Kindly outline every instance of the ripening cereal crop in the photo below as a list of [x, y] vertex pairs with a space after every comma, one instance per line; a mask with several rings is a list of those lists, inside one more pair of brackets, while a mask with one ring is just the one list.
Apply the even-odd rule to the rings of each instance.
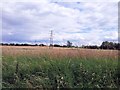
[[41, 89], [54, 88], [54, 89], [61, 88], [118, 88], [119, 85], [118, 80], [118, 74], [119, 76], [118, 67], [118, 51], [116, 50], [98, 50], [86, 49], [60, 48], [56, 48], [50, 49], [47, 47], [29, 47], [31, 46], [26, 47], [20, 46], [22, 47], [14, 46], [3, 46], [2, 49], [2, 72], [3, 78], [2, 82], [3, 88], [34, 88]]

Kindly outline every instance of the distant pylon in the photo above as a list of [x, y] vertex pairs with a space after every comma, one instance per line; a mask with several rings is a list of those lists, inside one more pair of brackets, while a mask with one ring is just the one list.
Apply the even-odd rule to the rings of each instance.
[[51, 29], [50, 34], [50, 43], [49, 48], [52, 47], [53, 49], [53, 31]]

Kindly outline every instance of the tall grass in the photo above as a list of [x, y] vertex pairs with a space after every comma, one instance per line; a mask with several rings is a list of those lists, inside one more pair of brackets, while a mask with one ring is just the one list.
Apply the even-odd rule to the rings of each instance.
[[2, 59], [2, 82], [3, 88], [28, 88], [43, 89], [52, 88], [56, 89], [63, 88], [117, 88], [119, 87], [119, 83], [118, 76], [119, 76], [118, 69], [118, 53], [117, 51], [107, 50], [106, 51], [102, 50], [97, 50], [77, 49], [68, 49], [56, 48], [52, 49], [36, 47], [2, 47], [3, 49], [2, 54], [3, 52]]
[[117, 60], [109, 58], [92, 58], [68, 57], [63, 57], [59, 58], [55, 57], [52, 57], [48, 55], [45, 55], [36, 57], [30, 56], [16, 56], [18, 57], [9, 56], [3, 57], [3, 64], [2, 62], [3, 68], [3, 80], [2, 85], [3, 83], [3, 88], [7, 87], [12, 88], [38, 88], [42, 89], [49, 88], [117, 88], [118, 86], [118, 79], [117, 64]]

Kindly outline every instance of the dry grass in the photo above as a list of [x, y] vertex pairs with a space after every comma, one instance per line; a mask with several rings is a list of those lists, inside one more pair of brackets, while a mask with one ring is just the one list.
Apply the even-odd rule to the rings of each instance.
[[53, 49], [49, 49], [49, 47], [45, 47], [33, 46], [2, 46], [2, 55], [5, 56], [19, 56], [23, 55], [27, 56], [25, 55], [30, 56], [28, 55], [33, 56], [39, 56], [47, 54], [48, 55], [55, 57], [61, 57], [65, 56], [63, 57], [67, 56], [72, 57], [77, 57], [75, 56], [80, 57], [89, 57], [87, 58], [91, 57], [95, 57], [97, 58], [102, 57], [106, 57], [104, 58], [108, 57], [116, 59], [118, 58], [118, 51], [116, 50], [103, 50], [97, 49], [99, 50], [95, 49], [94, 50], [92, 49], [84, 49], [78, 48], [80, 49], [76, 48], [60, 48], [54, 47]]
[[2, 77], [3, 75], [2, 82], [2, 86], [5, 88], [32, 88], [43, 89], [47, 90], [47, 88], [53, 88], [57, 90], [58, 86], [60, 88], [117, 88], [118, 86], [118, 77], [119, 73], [118, 70], [118, 51], [116, 50], [102, 50], [84, 49], [78, 48], [80, 49], [72, 48], [57, 48], [49, 49], [49, 47], [29, 46], [1, 46], [2, 50]]

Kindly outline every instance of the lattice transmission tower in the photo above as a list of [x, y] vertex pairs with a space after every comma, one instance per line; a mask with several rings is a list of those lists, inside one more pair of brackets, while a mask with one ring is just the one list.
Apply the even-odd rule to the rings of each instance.
[[51, 30], [50, 33], [50, 43], [49, 48], [53, 48], [53, 30]]

